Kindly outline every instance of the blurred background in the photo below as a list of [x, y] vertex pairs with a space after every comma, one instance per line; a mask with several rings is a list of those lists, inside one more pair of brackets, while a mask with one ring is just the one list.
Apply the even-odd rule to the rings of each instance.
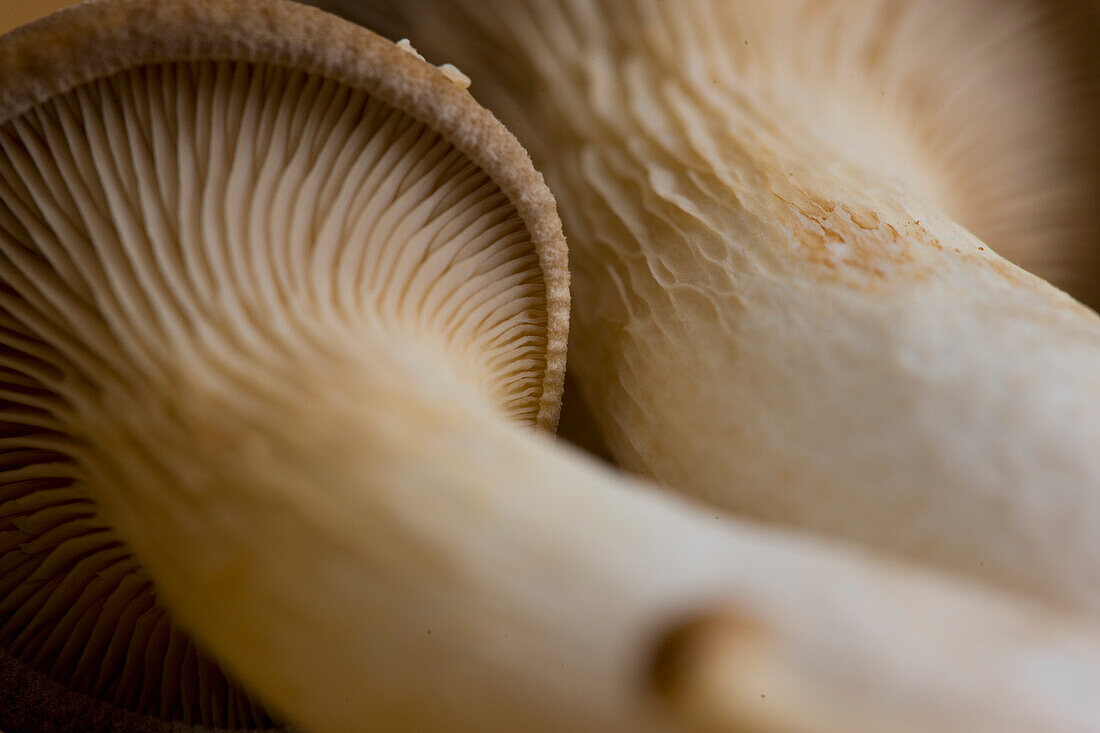
[[4, 33], [14, 28], [66, 6], [78, 4], [79, 0], [0, 0], [0, 33]]

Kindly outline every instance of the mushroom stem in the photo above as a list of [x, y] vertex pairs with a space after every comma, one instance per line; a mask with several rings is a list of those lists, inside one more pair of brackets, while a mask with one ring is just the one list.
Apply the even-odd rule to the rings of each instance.
[[[1056, 54], [1053, 33], [1086, 7], [1067, 3], [1059, 14], [1037, 3], [879, 3], [616, 0], [446, 0], [403, 13], [401, 2], [347, 0], [332, 4], [386, 32], [410, 36], [429, 57], [454, 60], [476, 80], [473, 89], [523, 139], [554, 190], [571, 244], [575, 304], [570, 365], [616, 461], [631, 470], [750, 516], [840, 536], [1092, 610], [1100, 610], [1100, 452], [1100, 319], [1059, 291], [1006, 261], [944, 212], [951, 212], [1022, 261], [1039, 264], [1069, 253], [1095, 231], [1094, 182], [1074, 159], [1086, 118], [1073, 113], [1074, 86]], [[981, 26], [987, 46], [959, 40], [959, 32]]]
[[[1094, 626], [1062, 614], [878, 561], [846, 549], [713, 516], [603, 468], [504, 418], [482, 397], [422, 359], [410, 358], [380, 339], [360, 358], [314, 371], [305, 360], [275, 407], [289, 419], [271, 420], [266, 406], [216, 386], [183, 381], [171, 402], [133, 397], [126, 411], [106, 409], [92, 430], [96, 443], [118, 448], [81, 459], [104, 510], [146, 564], [173, 612], [230, 669], [292, 721], [315, 732], [359, 730], [674, 730], [674, 720], [727, 722], [730, 704], [750, 730], [839, 731], [855, 719], [877, 730], [976, 731], [1093, 731], [1100, 723], [1100, 709], [1088, 691], [1100, 688], [1100, 639]], [[700, 632], [690, 617], [713, 609], [718, 619]]]

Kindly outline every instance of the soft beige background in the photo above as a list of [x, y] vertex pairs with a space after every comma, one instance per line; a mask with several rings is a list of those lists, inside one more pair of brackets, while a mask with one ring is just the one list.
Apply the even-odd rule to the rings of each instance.
[[0, 0], [0, 33], [4, 33], [12, 29], [58, 9], [71, 5], [77, 4], [79, 0]]

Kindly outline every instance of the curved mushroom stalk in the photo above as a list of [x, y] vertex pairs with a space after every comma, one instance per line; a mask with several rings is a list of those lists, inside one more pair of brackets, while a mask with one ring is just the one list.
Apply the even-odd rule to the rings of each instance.
[[1100, 452], [1100, 319], [1062, 293], [1000, 258], [948, 214], [986, 234], [997, 248], [1055, 275], [1047, 263], [1082, 252], [1096, 235], [1095, 134], [1087, 133], [1093, 76], [1073, 74], [1054, 39], [1091, 6], [1070, 4], [1057, 13], [1040, 3], [934, 3], [723, 2], [450, 0], [411, 7], [386, 0], [329, 2], [385, 32], [409, 36], [429, 55], [459, 62], [477, 81], [474, 89], [528, 145], [556, 194], [572, 247], [575, 307], [571, 367], [616, 459], [627, 468], [747, 515], [837, 535], [1095, 610], [1100, 608]]
[[233, 390], [183, 383], [179, 402], [138, 401], [92, 428], [96, 443], [118, 449], [83, 461], [122, 531], [138, 548], [173, 611], [231, 669], [287, 717], [309, 731], [349, 731], [372, 727], [396, 731], [728, 730], [847, 731], [855, 724], [886, 731], [1093, 731], [1100, 722], [1100, 707], [1091, 693], [1100, 683], [1100, 637], [1092, 624], [815, 542], [711, 516], [596, 466], [505, 420], [475, 391], [391, 350], [382, 339], [345, 369], [300, 370], [263, 400], [245, 400]]

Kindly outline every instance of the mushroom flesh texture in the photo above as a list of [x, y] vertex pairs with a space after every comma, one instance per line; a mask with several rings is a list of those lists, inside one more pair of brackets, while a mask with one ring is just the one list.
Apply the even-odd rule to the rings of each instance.
[[[870, 559], [857, 552], [712, 516], [594, 465], [522, 425], [553, 426], [562, 377], [567, 295], [563, 245], [552, 202], [521, 148], [449, 75], [362, 29], [283, 2], [117, 1], [84, 5], [1, 41], [0, 183], [6, 396], [4, 450], [32, 457], [3, 475], [6, 492], [43, 482], [46, 497], [8, 500], [18, 516], [68, 515], [73, 504], [134, 549], [175, 618], [262, 698], [307, 731], [676, 730], [688, 725], [827, 732], [850, 729], [855, 719], [885, 731], [1094, 731], [1100, 723], [1100, 703], [1080, 691], [1100, 689], [1100, 629], [1091, 621]], [[58, 573], [79, 554], [66, 548], [38, 566]], [[83, 569], [57, 587], [81, 586]]]
[[[449, 80], [403, 50], [306, 6], [204, 2], [115, 2], [86, 5], [23, 29], [0, 41], [0, 497], [0, 730], [92, 731], [95, 720], [130, 731], [156, 728], [151, 719], [228, 728], [268, 728], [272, 721], [174, 622], [128, 541], [138, 540], [138, 558], [150, 549], [124, 526], [162, 533], [151, 496], [128, 495], [100, 463], [142, 464], [163, 457], [159, 445], [196, 400], [219, 396], [206, 428], [218, 435], [237, 405], [270, 405], [263, 421], [288, 422], [282, 403], [315, 401], [337, 378], [318, 365], [350, 365], [388, 347], [470, 386], [514, 420], [553, 428], [560, 398], [567, 313], [566, 258], [552, 201], [525, 156], [492, 118]], [[187, 486], [204, 457], [181, 447], [172, 464], [145, 476], [150, 486]], [[106, 425], [117, 416], [151, 414], [164, 422], [143, 426], [142, 446], [127, 450]], [[231, 460], [251, 465], [257, 450], [278, 449], [242, 423]], [[91, 712], [93, 698], [147, 717]], [[484, 161], [476, 162], [446, 137], [463, 134]], [[61, 690], [35, 672], [76, 694], [60, 701]], [[306, 41], [298, 25], [316, 25]], [[248, 524], [247, 514], [220, 520]]]
[[475, 90], [529, 148], [556, 196], [570, 242], [574, 300], [570, 367], [616, 461], [631, 470], [755, 518], [832, 534], [1093, 610], [1100, 610], [1100, 323], [1093, 312], [998, 256], [955, 218], [1019, 261], [1089, 294], [1077, 275], [1099, 282], [1093, 264], [1100, 252], [1096, 116], [1100, 74], [1080, 35], [1098, 24], [1096, 3], [887, 1], [535, 0], [333, 0], [326, 4], [392, 35], [410, 36], [429, 57], [446, 56], [479, 80]]

